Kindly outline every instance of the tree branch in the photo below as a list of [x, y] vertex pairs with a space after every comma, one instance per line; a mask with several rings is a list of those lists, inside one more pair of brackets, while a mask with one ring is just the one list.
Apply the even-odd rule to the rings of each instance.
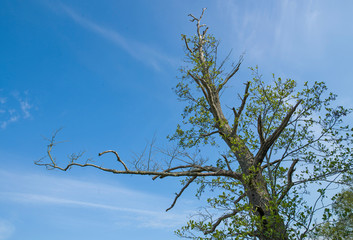
[[[189, 164], [191, 165], [186, 165], [174, 167], [164, 170], [163, 172], [170, 172], [174, 170], [180, 169], [191, 168], [200, 168], [200, 166], [195, 166], [197, 165]], [[155, 176], [151, 179], [154, 180], [158, 178], [158, 177], [161, 178], [163, 177], [159, 175]]]
[[117, 152], [112, 150], [108, 150], [103, 152], [102, 152], [98, 154], [98, 156], [102, 156], [102, 155], [110, 152], [115, 154], [117, 159], [117, 161], [119, 161], [124, 167], [126, 171], [130, 171], [129, 170], [126, 165], [120, 158]]
[[218, 93], [224, 86], [225, 85], [226, 85], [229, 80], [236, 74], [239, 69], [241, 64], [242, 64], [243, 60], [243, 55], [241, 55], [238, 62], [233, 68], [232, 70], [224, 80], [222, 83], [220, 83], [217, 89]]
[[165, 210], [167, 211], [166, 212], [173, 208], [177, 200], [182, 194], [185, 189], [198, 177], [196, 176], [192, 176], [194, 177], [190, 178], [183, 188], [182, 188], [178, 194], [176, 194], [176, 196], [173, 202], [169, 208]]
[[291, 117], [295, 111], [296, 109], [302, 101], [303, 100], [299, 100], [295, 106], [290, 110], [282, 121], [280, 125], [273, 133], [269, 138], [264, 141], [255, 157], [254, 165], [255, 164], [256, 165], [261, 164], [266, 154], [269, 149], [274, 143], [283, 131], [287, 125]]
[[261, 113], [258, 118], [258, 122], [257, 129], [260, 140], [261, 145], [263, 145], [265, 141], [264, 139], [263, 132], [263, 127], [261, 117]]
[[278, 200], [278, 204], [282, 201], [289, 191], [293, 185], [292, 176], [295, 170], [295, 166], [299, 161], [299, 159], [294, 159], [287, 173], [287, 184], [285, 189], [282, 193]]
[[222, 221], [233, 216], [234, 216], [242, 210], [235, 209], [237, 210], [234, 210], [230, 213], [224, 215], [218, 218], [217, 221], [213, 224], [212, 225], [211, 229], [203, 232], [205, 233], [203, 234], [208, 234], [214, 232], [215, 230]]
[[245, 107], [247, 99], [249, 95], [249, 92], [250, 82], [247, 82], [246, 84], [244, 96], [241, 100], [242, 100], [241, 106], [240, 106], [238, 111], [235, 110], [235, 108], [232, 108], [234, 115], [234, 119], [233, 134], [235, 134], [237, 130], [240, 116]]
[[207, 100], [208, 99], [209, 101], [209, 98], [211, 90], [207, 84], [203, 82], [205, 81], [204, 80], [199, 78], [200, 77], [195, 76], [191, 73], [189, 72], [191, 71], [188, 71], [188, 75], [191, 76], [191, 77], [197, 84], [201, 89], [203, 93]]
[[229, 171], [233, 171], [232, 170], [230, 166], [229, 162], [226, 156], [224, 155], [221, 156], [224, 158]]
[[185, 35], [183, 35], [183, 40], [184, 38], [185, 45], [188, 51], [193, 55], [194, 52], [191, 50], [189, 46]]
[[[211, 166], [201, 166], [189, 164], [170, 168], [164, 171], [149, 171], [133, 170], [129, 170], [124, 162], [120, 158], [116, 151], [110, 150], [105, 151], [99, 154], [99, 156], [110, 152], [115, 154], [117, 158], [118, 162], [122, 164], [125, 170], [120, 170], [102, 167], [91, 163], [87, 163], [83, 164], [75, 162], [83, 154], [76, 155], [71, 159], [69, 164], [66, 165], [66, 167], [61, 167], [56, 164], [56, 160], [52, 156], [51, 152], [54, 146], [56, 145], [55, 140], [55, 134], [48, 145], [47, 154], [49, 158], [49, 163], [42, 163], [43, 158], [35, 162], [35, 164], [40, 166], [44, 166], [49, 169], [58, 169], [62, 171], [66, 171], [70, 169], [74, 166], [83, 167], [93, 167], [101, 170], [106, 172], [110, 172], [116, 174], [144, 175], [150, 175], [154, 176], [153, 179], [155, 179], [158, 177], [176, 177], [187, 176], [191, 177], [196, 176], [219, 176], [230, 177], [239, 180], [243, 179], [241, 174]], [[181, 169], [185, 169], [190, 168], [189, 170], [185, 171], [171, 172], [174, 170]]]

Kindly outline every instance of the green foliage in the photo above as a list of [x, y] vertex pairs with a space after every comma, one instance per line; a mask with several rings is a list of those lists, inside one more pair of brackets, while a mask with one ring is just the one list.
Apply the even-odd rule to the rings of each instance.
[[[223, 176], [211, 179], [199, 178], [197, 182], [200, 186], [196, 196], [200, 197], [207, 189], [219, 193], [216, 197], [210, 197], [207, 201], [209, 211], [201, 212], [199, 220], [192, 219], [182, 228], [175, 232], [178, 236], [196, 239], [254, 239], [263, 225], [263, 221], [283, 221], [287, 228], [287, 234], [290, 239], [301, 239], [306, 237], [312, 227], [312, 221], [316, 206], [309, 206], [305, 199], [306, 186], [311, 183], [320, 184], [331, 179], [330, 177], [339, 175], [343, 179], [348, 177], [352, 172], [352, 129], [343, 124], [343, 117], [350, 113], [352, 109], [347, 109], [342, 106], [332, 107], [337, 95], [328, 92], [324, 82], [304, 83], [300, 89], [295, 80], [272, 76], [270, 83], [263, 81], [257, 67], [251, 68], [252, 78], [249, 82], [249, 90], [241, 100], [248, 97], [244, 112], [240, 116], [228, 117], [225, 122], [218, 122], [210, 105], [212, 99], [208, 99], [197, 79], [203, 79], [212, 92], [222, 88], [227, 75], [223, 74], [224, 62], [217, 66], [217, 53], [218, 41], [211, 35], [207, 35], [200, 51], [200, 43], [197, 35], [189, 38], [182, 34], [182, 39], [187, 43], [186, 60], [187, 65], [181, 69], [181, 78], [174, 91], [181, 100], [187, 101], [188, 105], [184, 108], [182, 125], [178, 125], [175, 134], [168, 138], [177, 141], [183, 149], [196, 147], [200, 144], [215, 146], [217, 135], [224, 139], [230, 139], [232, 146], [228, 151], [216, 145], [229, 159], [229, 163], [235, 172], [243, 173], [243, 183]], [[298, 101], [302, 101], [284, 129], [268, 151], [262, 164], [265, 168], [255, 167], [247, 172], [243, 172], [234, 153], [241, 149], [240, 140], [255, 156], [261, 146], [261, 139], [258, 135], [259, 118], [261, 119], [263, 139], [267, 139], [272, 136], [282, 123], [283, 119]], [[266, 211], [275, 212], [273, 219], [260, 217], [246, 197], [234, 205], [235, 200], [247, 190], [243, 187], [248, 183], [253, 182], [260, 171], [266, 182], [266, 189], [263, 194], [269, 193], [269, 204]], [[227, 218], [212, 232], [214, 221], [223, 215], [218, 212], [237, 211], [236, 215]], [[293, 160], [299, 160], [298, 170], [293, 176], [293, 182], [289, 184], [288, 173]], [[213, 135], [225, 124], [229, 123], [236, 133]], [[217, 167], [227, 169], [226, 161], [222, 157], [214, 162]], [[319, 190], [319, 199], [326, 196], [325, 186]], [[202, 53], [206, 60], [203, 64], [199, 58]], [[267, 228], [267, 235], [273, 236], [272, 230]], [[234, 111], [239, 113], [241, 106]]]
[[321, 236], [325, 239], [331, 240], [338, 240], [353, 239], [353, 188], [351, 187], [348, 189], [346, 189], [334, 196], [332, 200], [334, 201], [331, 208], [326, 208], [323, 217], [323, 223], [318, 225], [315, 232], [314, 236], [319, 239]]

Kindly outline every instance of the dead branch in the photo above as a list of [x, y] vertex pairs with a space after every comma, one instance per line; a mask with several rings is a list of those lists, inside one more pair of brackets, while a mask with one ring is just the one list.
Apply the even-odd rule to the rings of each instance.
[[249, 96], [249, 92], [250, 82], [248, 82], [246, 83], [245, 92], [243, 98], [241, 98], [242, 102], [240, 107], [239, 108], [237, 112], [235, 109], [236, 108], [232, 108], [234, 115], [234, 122], [233, 131], [232, 129], [233, 134], [236, 134], [239, 122], [239, 119], [241, 115], [243, 110], [244, 110], [248, 96]]
[[175, 197], [173, 202], [169, 208], [165, 210], [167, 211], [166, 212], [173, 208], [177, 200], [182, 194], [187, 187], [198, 177], [196, 176], [192, 176], [194, 177], [190, 178], [183, 188], [182, 188], [178, 194], [176, 194], [176, 197]]
[[243, 61], [243, 56], [241, 55], [237, 64], [236, 64], [228, 75], [224, 80], [222, 83], [220, 83], [217, 89], [218, 92], [221, 91], [221, 90], [227, 83], [238, 71]]
[[[180, 169], [191, 168], [197, 168], [197, 166], [193, 164], [190, 165], [180, 166], [170, 168], [163, 171], [164, 172], [170, 172], [174, 170]], [[154, 180], [158, 178], [162, 178], [162, 176], [157, 176], [159, 175], [155, 176], [152, 178]]]
[[[105, 151], [100, 153], [99, 156], [110, 152], [115, 154], [117, 161], [123, 165], [124, 170], [120, 170], [109, 168], [107, 168], [90, 163], [87, 162], [83, 164], [75, 162], [82, 154], [76, 155], [75, 159], [71, 159], [69, 164], [66, 165], [66, 167], [62, 167], [58, 166], [55, 159], [52, 155], [53, 146], [57, 145], [56, 144], [55, 139], [56, 134], [54, 134], [48, 145], [47, 151], [47, 155], [49, 159], [49, 163], [43, 163], [41, 159], [35, 162], [35, 164], [40, 166], [44, 166], [49, 169], [57, 169], [62, 171], [66, 171], [70, 169], [74, 166], [83, 167], [93, 167], [101, 170], [106, 172], [110, 172], [116, 174], [144, 175], [154, 176], [153, 179], [167, 177], [179, 177], [184, 176], [188, 177], [201, 176], [217, 176], [230, 177], [234, 179], [241, 180], [242, 178], [241, 174], [232, 171], [219, 168], [211, 166], [201, 166], [193, 164], [182, 165], [170, 168], [163, 171], [152, 171], [130, 170], [126, 165], [121, 159], [116, 151], [110, 150]], [[182, 169], [187, 169], [189, 170], [177, 171], [173, 171]]]
[[302, 101], [303, 100], [299, 100], [295, 106], [290, 110], [282, 121], [280, 125], [273, 133], [268, 139], [264, 140], [264, 141], [255, 157], [254, 165], [255, 164], [256, 165], [261, 164], [266, 154], [269, 149], [274, 143], [283, 131], [287, 125], [291, 117], [295, 111], [296, 109]]
[[190, 53], [191, 54], [193, 55], [194, 52], [191, 50], [188, 44], [188, 42], [185, 35], [182, 36], [182, 37], [185, 43], [185, 45], [187, 49]]
[[109, 150], [102, 152], [98, 154], [98, 156], [102, 156], [102, 155], [110, 152], [115, 154], [118, 162], [120, 162], [124, 167], [126, 171], [130, 171], [129, 170], [126, 165], [120, 158], [117, 152], [112, 150]]

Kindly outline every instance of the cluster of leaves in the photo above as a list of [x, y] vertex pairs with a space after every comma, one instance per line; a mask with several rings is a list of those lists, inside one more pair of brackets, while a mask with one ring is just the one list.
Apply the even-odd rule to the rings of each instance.
[[353, 188], [344, 189], [344, 190], [332, 198], [333, 202], [331, 208], [326, 208], [323, 217], [323, 223], [317, 225], [313, 237], [320, 239], [321, 236], [325, 239], [340, 240], [350, 239], [353, 238]]

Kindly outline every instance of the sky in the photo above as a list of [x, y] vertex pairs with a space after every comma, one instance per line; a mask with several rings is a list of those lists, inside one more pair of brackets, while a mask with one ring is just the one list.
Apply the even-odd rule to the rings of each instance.
[[[178, 82], [178, 68], [184, 64], [181, 34], [193, 35], [196, 29], [187, 16], [190, 12], [196, 16], [206, 7], [204, 22], [210, 27], [209, 31], [220, 40], [220, 55], [225, 56], [232, 49], [231, 57], [235, 62], [241, 54], [245, 53], [242, 67], [224, 97], [229, 102], [235, 100], [235, 93], [251, 76], [249, 68], [257, 65], [265, 78], [271, 79], [272, 73], [282, 77], [296, 79], [300, 85], [305, 82], [324, 81], [332, 92], [338, 94], [337, 103], [349, 108], [353, 106], [351, 91], [353, 87], [352, 76], [349, 72], [353, 66], [353, 1], [308, 0], [283, 1], [199, 0], [102, 1], [52, 0], [1, 0], [0, 5], [0, 234], [0, 240], [46, 239], [121, 239], [170, 240], [177, 239], [173, 232], [184, 223], [203, 204], [194, 197], [193, 187], [187, 191], [174, 208], [166, 213], [181, 183], [176, 179], [167, 179], [153, 181], [150, 177], [122, 176], [105, 173], [92, 169], [73, 169], [68, 172], [52, 171], [36, 166], [32, 163], [46, 154], [46, 138], [62, 127], [57, 139], [64, 142], [54, 149], [58, 162], [65, 163], [68, 154], [85, 150], [85, 158], [92, 158], [104, 166], [114, 164], [113, 156], [96, 157], [98, 153], [110, 149], [117, 150], [123, 160], [128, 161], [137, 153], [155, 136], [158, 144], [168, 145], [165, 135], [172, 134], [181, 118], [183, 103], [178, 101], [172, 89]], [[352, 125], [353, 119], [350, 115], [347, 120]]]

